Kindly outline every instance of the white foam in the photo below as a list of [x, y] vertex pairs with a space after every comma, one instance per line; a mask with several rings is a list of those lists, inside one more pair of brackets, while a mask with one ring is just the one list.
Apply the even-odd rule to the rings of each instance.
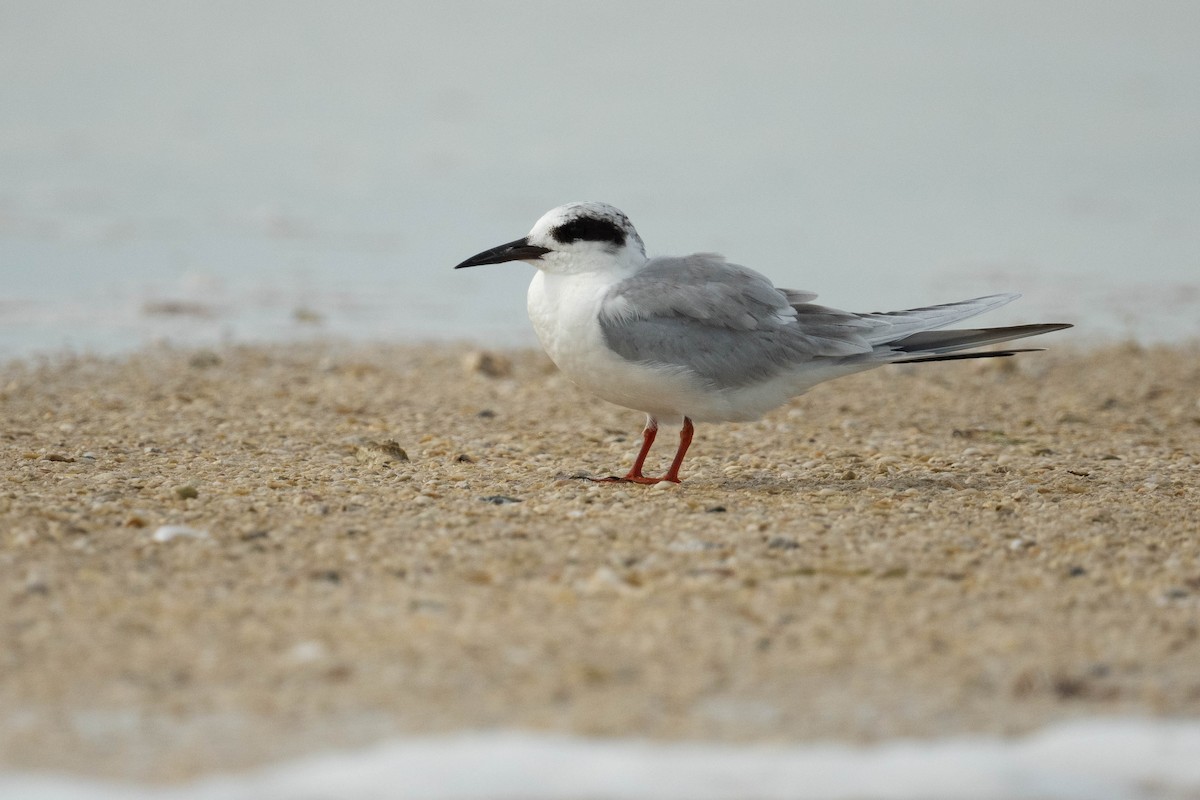
[[929, 741], [903, 740], [862, 747], [841, 744], [739, 745], [587, 739], [511, 732], [475, 733], [435, 738], [395, 740], [353, 752], [322, 754], [233, 776], [213, 777], [171, 788], [134, 787], [63, 777], [0, 774], [0, 797], [41, 800], [285, 800], [420, 798], [447, 800], [522, 798], [651, 800], [741, 798], [847, 798], [981, 800], [1020, 798], [1109, 800], [1200, 797], [1200, 721], [1086, 720], [1058, 724], [1022, 738], [964, 737]]

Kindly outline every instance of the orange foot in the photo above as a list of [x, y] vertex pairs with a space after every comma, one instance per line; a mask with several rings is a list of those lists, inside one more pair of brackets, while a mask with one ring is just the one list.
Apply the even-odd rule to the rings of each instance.
[[642, 485], [653, 485], [663, 482], [681, 483], [680, 479], [666, 476], [660, 477], [649, 477], [642, 475], [634, 475], [630, 474], [623, 477], [613, 476], [609, 476], [601, 478], [594, 478], [588, 477], [587, 480], [599, 483], [620, 483], [624, 482], [635, 483]]

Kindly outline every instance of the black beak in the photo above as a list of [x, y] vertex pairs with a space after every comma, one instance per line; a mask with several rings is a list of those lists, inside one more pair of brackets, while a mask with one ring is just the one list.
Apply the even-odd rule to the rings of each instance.
[[547, 248], [529, 244], [526, 237], [486, 250], [471, 257], [454, 267], [458, 269], [482, 265], [500, 263], [517, 260], [530, 261], [538, 260], [541, 256], [551, 251]]

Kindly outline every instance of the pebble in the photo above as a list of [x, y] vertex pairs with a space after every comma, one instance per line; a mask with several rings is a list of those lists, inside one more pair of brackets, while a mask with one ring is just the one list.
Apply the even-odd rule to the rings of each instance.
[[305, 640], [297, 643], [286, 652], [284, 660], [295, 665], [303, 665], [323, 660], [329, 656], [328, 648], [320, 642], [315, 640]]
[[519, 498], [503, 495], [491, 495], [478, 498], [483, 501], [495, 505], [502, 505], [519, 503], [523, 501]]
[[358, 446], [355, 453], [359, 461], [380, 464], [387, 464], [409, 462], [409, 457], [406, 451], [393, 439], [379, 441], [363, 440]]
[[505, 356], [491, 351], [474, 351], [465, 355], [462, 362], [464, 370], [470, 374], [480, 374], [490, 378], [501, 378], [510, 377], [513, 369], [511, 360]]

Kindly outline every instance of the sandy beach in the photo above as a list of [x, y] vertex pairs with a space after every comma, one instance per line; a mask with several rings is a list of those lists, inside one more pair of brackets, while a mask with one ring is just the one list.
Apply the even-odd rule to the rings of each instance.
[[[1200, 349], [1121, 346], [1079, 351], [1045, 342], [1052, 350], [1008, 360], [888, 368], [823, 385], [756, 423], [699, 426], [681, 486], [597, 485], [578, 476], [623, 473], [635, 453], [642, 417], [582, 394], [536, 352], [483, 353], [468, 346], [299, 345], [202, 350], [153, 349], [117, 358], [67, 357], [10, 363], [0, 370], [0, 589], [0, 755], [4, 768], [166, 781], [402, 734], [505, 729], [714, 741], [874, 740], [962, 733], [1018, 733], [1076, 716], [1200, 716]], [[665, 430], [651, 462], [663, 467], [675, 443]]]

